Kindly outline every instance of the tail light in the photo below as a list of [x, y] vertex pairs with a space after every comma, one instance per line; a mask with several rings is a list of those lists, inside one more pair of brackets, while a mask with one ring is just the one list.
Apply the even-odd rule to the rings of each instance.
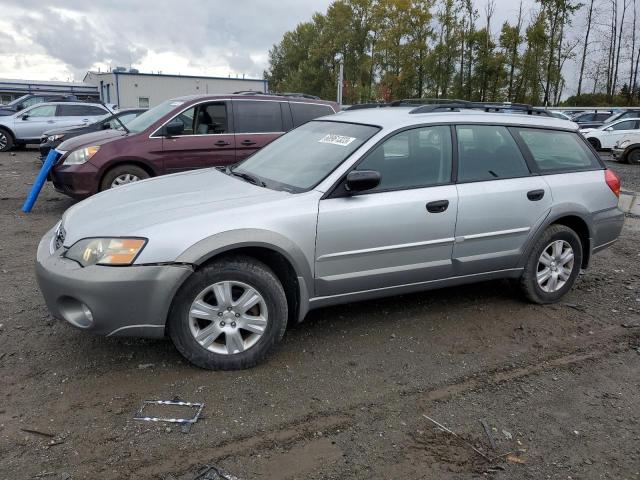
[[605, 180], [607, 184], [614, 194], [618, 197], [620, 196], [621, 186], [620, 180], [618, 176], [612, 171], [606, 168], [605, 173]]

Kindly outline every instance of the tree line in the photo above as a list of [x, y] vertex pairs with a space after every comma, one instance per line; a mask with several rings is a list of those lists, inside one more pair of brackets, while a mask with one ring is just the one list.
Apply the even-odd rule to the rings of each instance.
[[[629, 105], [638, 103], [640, 91], [637, 80], [640, 51], [636, 36], [636, 0], [540, 0], [528, 8], [514, 0], [517, 13], [501, 25], [495, 25], [495, 0], [484, 0], [481, 10], [473, 0], [335, 0], [324, 13], [315, 13], [310, 20], [285, 33], [281, 41], [269, 50], [269, 65], [264, 75], [273, 91], [304, 92], [335, 99], [339, 64], [344, 64], [343, 102], [349, 104], [410, 98], [457, 98], [484, 102], [506, 101], [545, 105], [558, 105], [564, 97], [567, 104], [596, 105], [612, 104]], [[565, 78], [571, 63], [574, 78]]]

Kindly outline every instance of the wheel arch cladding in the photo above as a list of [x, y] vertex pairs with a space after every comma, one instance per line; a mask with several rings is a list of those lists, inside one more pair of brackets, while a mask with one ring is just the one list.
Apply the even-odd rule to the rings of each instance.
[[567, 215], [554, 219], [550, 224], [560, 224], [572, 229], [578, 236], [581, 242], [583, 252], [582, 253], [582, 261], [581, 268], [587, 268], [589, 264], [591, 251], [591, 233], [587, 223], [582, 217], [575, 215]]

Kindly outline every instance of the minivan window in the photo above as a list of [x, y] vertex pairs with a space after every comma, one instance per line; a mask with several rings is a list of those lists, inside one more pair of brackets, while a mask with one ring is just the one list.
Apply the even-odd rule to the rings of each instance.
[[272, 101], [247, 101], [234, 101], [235, 133], [251, 133], [282, 132], [283, 130], [282, 115], [280, 106], [280, 102]]
[[595, 156], [577, 133], [570, 132], [527, 128], [518, 128], [516, 131], [531, 153], [536, 164], [541, 172], [587, 170], [600, 169], [601, 167]]
[[319, 117], [334, 114], [334, 110], [329, 105], [325, 105], [306, 103], [302, 103], [290, 102], [290, 105], [293, 118], [294, 128], [299, 126], [309, 121]]
[[379, 172], [381, 176], [380, 184], [369, 192], [411, 188], [436, 185], [451, 182], [452, 149], [450, 128], [446, 126], [431, 126], [404, 131], [391, 137], [371, 151], [364, 160], [358, 165], [357, 170], [373, 170]]
[[526, 163], [515, 141], [505, 126], [480, 125], [462, 125], [456, 127], [458, 142], [458, 182], [465, 182], [484, 181], [528, 176], [530, 173]]
[[170, 123], [179, 122], [183, 124], [184, 129], [181, 135], [201, 135], [222, 134], [228, 132], [226, 106], [225, 102], [217, 102], [215, 103], [206, 103], [197, 105], [182, 112], [168, 122]]
[[173, 110], [181, 106], [184, 102], [177, 100], [168, 100], [163, 102], [149, 110], [148, 110], [127, 124], [127, 129], [133, 133], [138, 133], [148, 128], [161, 118]]
[[377, 127], [346, 123], [313, 121], [293, 130], [270, 143], [233, 169], [232, 171], [249, 174], [265, 182], [267, 187], [297, 192], [307, 190], [315, 186], [378, 131]]

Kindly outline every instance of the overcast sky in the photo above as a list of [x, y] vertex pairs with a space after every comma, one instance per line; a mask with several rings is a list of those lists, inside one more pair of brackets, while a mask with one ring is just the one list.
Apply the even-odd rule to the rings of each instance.
[[[324, 12], [332, 0], [271, 0], [267, 2], [252, 0], [51, 0], [3, 0], [0, 18], [0, 77], [47, 80], [81, 80], [88, 69], [104, 69], [117, 66], [132, 66], [144, 72], [155, 72], [221, 76], [235, 75], [261, 78], [267, 63], [268, 50], [281, 39], [284, 32], [309, 19], [315, 11]], [[497, 0], [493, 31], [507, 19], [515, 19], [519, 2], [515, 0]], [[473, 0], [482, 15], [487, 0]], [[527, 9], [535, 0], [524, 0]]]

